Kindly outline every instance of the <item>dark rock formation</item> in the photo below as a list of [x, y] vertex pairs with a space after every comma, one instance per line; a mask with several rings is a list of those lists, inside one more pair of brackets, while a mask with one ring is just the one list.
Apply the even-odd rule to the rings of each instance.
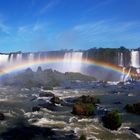
[[4, 114], [0, 112], [0, 119], [1, 121], [5, 119], [5, 118]]
[[54, 97], [54, 94], [51, 92], [41, 92], [39, 95], [39, 97]]
[[132, 104], [127, 104], [125, 107], [125, 109], [128, 111], [126, 112], [133, 113], [140, 115], [140, 102]]
[[33, 112], [38, 111], [40, 111], [40, 107], [38, 106], [34, 106], [32, 109]]
[[54, 104], [60, 104], [61, 102], [60, 98], [56, 96], [53, 97], [49, 100]]

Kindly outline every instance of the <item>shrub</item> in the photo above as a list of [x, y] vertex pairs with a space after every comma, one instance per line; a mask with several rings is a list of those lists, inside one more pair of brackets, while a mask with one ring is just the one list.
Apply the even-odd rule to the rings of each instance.
[[80, 140], [87, 140], [85, 135], [83, 134], [82, 134], [79, 139]]
[[113, 130], [117, 130], [121, 125], [122, 123], [122, 119], [120, 115], [119, 115], [117, 111], [111, 111], [113, 112], [109, 112], [102, 118], [104, 126], [109, 129]]
[[125, 107], [125, 108], [127, 111], [128, 112], [138, 114], [140, 115], [140, 102], [136, 102], [138, 103], [131, 104], [127, 104]]
[[89, 116], [94, 114], [94, 108], [93, 104], [88, 104], [80, 103], [76, 103], [75, 105], [74, 103], [73, 110], [73, 114], [80, 115]]

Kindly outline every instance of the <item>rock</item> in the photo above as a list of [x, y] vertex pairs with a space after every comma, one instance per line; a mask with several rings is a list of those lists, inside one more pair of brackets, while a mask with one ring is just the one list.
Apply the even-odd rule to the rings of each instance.
[[136, 114], [140, 115], [140, 102], [136, 102], [138, 103], [131, 104], [127, 104], [125, 107], [125, 108], [127, 111], [127, 112]]
[[54, 94], [51, 92], [41, 92], [39, 95], [39, 97], [54, 97]]
[[81, 103], [77, 103], [75, 104], [74, 104], [72, 113], [76, 115], [80, 115], [89, 116], [94, 114], [94, 108], [93, 104], [85, 104]]
[[60, 98], [56, 96], [52, 97], [50, 101], [55, 104], [60, 104], [61, 102]]
[[40, 107], [38, 106], [36, 106], [32, 108], [32, 110], [33, 112], [38, 111], [40, 111]]
[[0, 119], [1, 121], [5, 119], [5, 117], [3, 113], [0, 113]]
[[138, 133], [136, 129], [134, 128], [130, 128], [128, 129], [134, 133]]

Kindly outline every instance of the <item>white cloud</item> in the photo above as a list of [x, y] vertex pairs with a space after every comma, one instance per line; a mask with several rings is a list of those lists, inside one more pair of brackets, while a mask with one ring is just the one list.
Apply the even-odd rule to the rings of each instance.
[[76, 34], [77, 34], [79, 38], [87, 44], [88, 44], [87, 47], [90, 43], [90, 45], [99, 47], [99, 46], [103, 44], [105, 46], [112, 47], [109, 45], [114, 44], [119, 45], [117, 44], [123, 45], [128, 44], [126, 45], [132, 44], [130, 45], [135, 44], [139, 42], [140, 45], [139, 35], [140, 37], [139, 27], [140, 29], [140, 23], [136, 22], [116, 22], [112, 20], [103, 20], [101, 21], [84, 24], [78, 25], [74, 27], [73, 27], [72, 31]]
[[10, 27], [1, 22], [0, 23], [0, 32], [4, 33], [8, 35], [10, 34]]
[[40, 14], [44, 14], [46, 12], [51, 9], [58, 4], [58, 0], [52, 0], [49, 2], [43, 7], [42, 8], [40, 11]]

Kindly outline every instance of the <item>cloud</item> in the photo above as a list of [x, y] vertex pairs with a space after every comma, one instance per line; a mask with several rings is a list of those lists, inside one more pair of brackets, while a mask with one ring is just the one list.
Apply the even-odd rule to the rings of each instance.
[[98, 46], [113, 47], [110, 45], [126, 45], [131, 46], [129, 45], [135, 44], [139, 42], [140, 45], [139, 37], [140, 35], [139, 29], [140, 27], [140, 23], [138, 22], [117, 22], [110, 20], [101, 20], [101, 21], [84, 24], [78, 25], [73, 27], [72, 31], [76, 34], [77, 34], [79, 38], [87, 44], [87, 46], [94, 46], [100, 47]]
[[101, 8], [110, 4], [116, 0], [102, 0], [101, 2], [101, 0], [96, 4], [94, 5], [86, 11], [87, 13], [95, 11], [97, 12], [97, 9]]
[[8, 35], [10, 34], [10, 27], [6, 25], [2, 22], [0, 22], [0, 32], [4, 33]]
[[40, 14], [44, 14], [45, 13], [49, 10], [53, 8], [54, 6], [58, 4], [58, 0], [54, 0], [49, 2], [43, 7], [42, 8], [40, 11]]

